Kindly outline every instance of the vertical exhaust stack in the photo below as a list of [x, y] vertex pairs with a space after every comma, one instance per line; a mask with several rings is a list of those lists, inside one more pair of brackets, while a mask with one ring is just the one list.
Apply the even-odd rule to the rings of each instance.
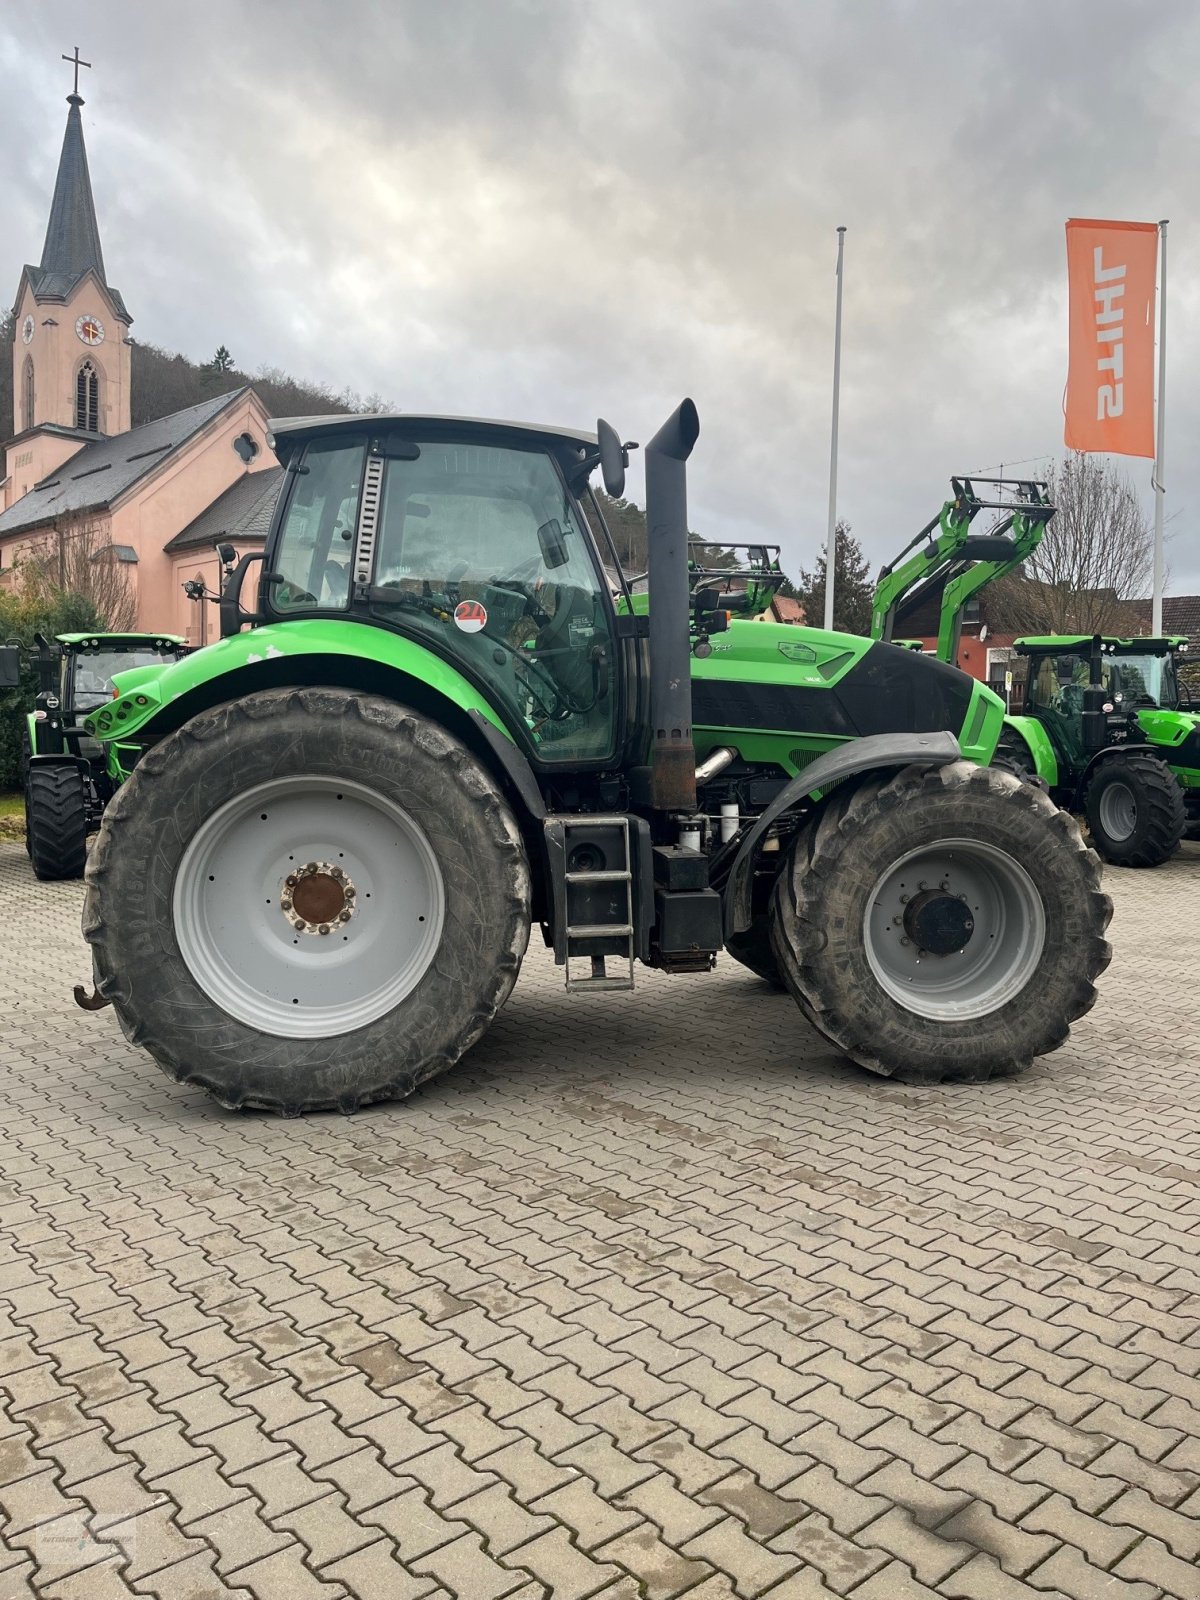
[[645, 462], [648, 547], [651, 747], [651, 802], [657, 810], [691, 812], [697, 808], [695, 753], [693, 741], [690, 663], [690, 600], [686, 487], [686, 463], [700, 432], [695, 403], [686, 398], [646, 446]]

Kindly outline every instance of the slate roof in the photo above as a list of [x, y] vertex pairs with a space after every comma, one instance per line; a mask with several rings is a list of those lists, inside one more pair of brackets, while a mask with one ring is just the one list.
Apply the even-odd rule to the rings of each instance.
[[68, 459], [52, 476], [43, 480], [0, 516], [0, 538], [54, 522], [58, 518], [104, 509], [157, 468], [215, 418], [249, 391], [246, 385], [202, 403], [112, 437], [89, 436], [94, 440]]
[[80, 109], [84, 102], [76, 93], [67, 97], [70, 106], [41, 261], [38, 266], [26, 265], [24, 275], [38, 300], [67, 298], [81, 278], [91, 271], [105, 287], [119, 316], [127, 323], [131, 321], [119, 292], [107, 283], [84, 142]]
[[164, 546], [165, 553], [172, 554], [195, 548], [211, 549], [218, 540], [265, 540], [282, 482], [284, 468], [276, 466], [245, 475], [239, 479], [192, 522]]

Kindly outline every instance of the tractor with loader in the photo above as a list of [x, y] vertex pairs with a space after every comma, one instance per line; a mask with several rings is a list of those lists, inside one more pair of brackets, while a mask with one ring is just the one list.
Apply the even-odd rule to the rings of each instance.
[[[83, 727], [85, 719], [113, 695], [113, 676], [123, 669], [167, 665], [186, 653], [186, 641], [176, 635], [124, 632], [63, 633], [51, 639], [35, 634], [32, 660], [37, 686], [34, 704], [24, 717], [19, 768], [24, 795], [26, 844], [35, 875], [43, 881], [83, 877], [87, 836], [95, 831], [113, 789], [103, 748]], [[18, 686], [23, 653], [18, 643], [0, 647], [0, 683]]]
[[[1029, 663], [1021, 712], [1007, 716], [992, 765], [1039, 782], [1064, 809], [1085, 815], [1091, 842], [1106, 863], [1130, 867], [1157, 866], [1173, 856], [1187, 828], [1200, 829], [1200, 714], [1185, 708], [1175, 664], [1189, 649], [1185, 637], [1121, 638], [1096, 635], [1049, 635], [1015, 640], [1015, 652]], [[952, 499], [880, 575], [873, 604], [872, 636], [890, 640], [901, 619], [932, 597], [938, 601], [937, 659], [956, 663], [964, 610], [983, 587], [1014, 570], [1036, 549], [1054, 512], [1043, 482], [972, 478], [952, 478]], [[980, 510], [998, 511], [998, 520], [985, 536], [970, 531]], [[975, 485], [993, 488], [1004, 498], [982, 499]]]
[[[534, 923], [576, 994], [631, 990], [638, 964], [703, 983], [723, 950], [786, 989], [817, 1032], [864, 1068], [914, 1081], [981, 1080], [1016, 1070], [1059, 1045], [1094, 1001], [1111, 906], [1076, 825], [1038, 789], [988, 766], [1004, 721], [1000, 699], [954, 667], [857, 636], [748, 620], [726, 582], [689, 557], [685, 468], [700, 430], [695, 406], [685, 400], [645, 447], [649, 592], [635, 595], [624, 581], [590, 479], [598, 468], [609, 495], [621, 496], [630, 449], [605, 422], [594, 431], [421, 415], [300, 419], [272, 424], [285, 479], [264, 553], [244, 556], [221, 594], [221, 641], [173, 665], [128, 671], [88, 726], [107, 747], [116, 790], [89, 861], [83, 927], [93, 958], [93, 1008], [112, 1002], [124, 1029], [172, 1078], [206, 1087], [223, 1105], [300, 1112], [401, 1097], [457, 1060], [485, 1031], [514, 986]], [[242, 603], [256, 561], [256, 598]]]

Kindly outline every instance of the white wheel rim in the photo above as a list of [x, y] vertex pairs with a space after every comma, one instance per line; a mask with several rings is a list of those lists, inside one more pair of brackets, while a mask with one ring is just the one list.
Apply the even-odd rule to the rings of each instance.
[[[872, 973], [887, 994], [906, 1009], [928, 1020], [945, 1022], [973, 1020], [994, 1013], [1019, 995], [1031, 979], [1044, 951], [1046, 935], [1045, 912], [1040, 895], [1025, 868], [1006, 852], [977, 840], [951, 839], [913, 850], [889, 866], [876, 882], [867, 903], [863, 927], [865, 951]], [[915, 896], [933, 892], [961, 903], [972, 930], [961, 950], [933, 956], [920, 947], [905, 919]]]
[[1132, 836], [1136, 828], [1137, 812], [1136, 796], [1130, 786], [1122, 780], [1116, 779], [1106, 785], [1101, 792], [1099, 802], [1099, 819], [1104, 832], [1115, 842], [1124, 842]]
[[[206, 819], [189, 843], [176, 872], [172, 908], [175, 936], [185, 964], [205, 994], [231, 1017], [266, 1034], [294, 1038], [324, 1038], [358, 1030], [394, 1009], [421, 981], [439, 948], [444, 920], [444, 886], [438, 862], [423, 830], [401, 806], [361, 784], [325, 776], [301, 775], [261, 783], [228, 802]], [[299, 915], [319, 903], [324, 921]], [[307, 888], [289, 887], [289, 877]]]

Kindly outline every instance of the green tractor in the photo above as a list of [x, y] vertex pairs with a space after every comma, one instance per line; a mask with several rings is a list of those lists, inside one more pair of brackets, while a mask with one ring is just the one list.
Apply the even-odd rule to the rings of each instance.
[[[26, 845], [36, 877], [47, 880], [83, 877], [87, 836], [95, 831], [113, 790], [102, 745], [83, 728], [85, 718], [113, 697], [113, 675], [128, 668], [160, 667], [178, 660], [186, 652], [186, 642], [180, 637], [160, 633], [65, 633], [52, 640], [36, 634], [33, 661], [38, 686], [33, 709], [26, 714], [22, 735], [21, 774], [25, 800]], [[2, 653], [7, 657], [6, 682], [19, 683], [20, 646], [6, 645]]]
[[[175, 1079], [204, 1086], [224, 1105], [300, 1112], [404, 1096], [458, 1059], [483, 1033], [512, 990], [535, 922], [575, 994], [632, 989], [637, 963], [674, 975], [707, 975], [723, 950], [788, 990], [810, 1023], [841, 1052], [880, 1075], [976, 1081], [1015, 1070], [1060, 1044], [1094, 999], [1111, 907], [1077, 827], [1038, 789], [988, 767], [1003, 723], [999, 698], [954, 667], [857, 637], [748, 620], [772, 562], [751, 558], [744, 592], [689, 558], [685, 474], [700, 422], [685, 401], [646, 446], [648, 595], [630, 591], [588, 480], [599, 467], [609, 495], [621, 496], [630, 446], [603, 421], [595, 432], [429, 416], [306, 418], [272, 425], [285, 480], [264, 554], [245, 555], [221, 594], [222, 640], [176, 664], [127, 671], [88, 728], [107, 745], [115, 793], [88, 866], [84, 920], [96, 987], [80, 1004], [114, 1004], [124, 1030]], [[240, 598], [254, 562], [262, 561], [252, 613]]]
[[1053, 635], [1016, 640], [1015, 650], [1029, 662], [1023, 713], [1007, 718], [995, 761], [1021, 774], [1040, 778], [1060, 805], [1085, 814], [1093, 845], [1105, 861], [1128, 867], [1156, 867], [1174, 855], [1189, 824], [1200, 824], [1200, 714], [1182, 709], [1175, 659], [1189, 647], [1185, 638], [1124, 638]]
[[[1023, 713], [1008, 717], [992, 764], [1041, 783], [1062, 808], [1085, 814], [1092, 842], [1104, 861], [1121, 866], [1156, 866], [1174, 854], [1186, 829], [1200, 828], [1200, 715], [1183, 708], [1174, 659], [1189, 648], [1186, 638], [1120, 638], [1055, 635], [1017, 640], [1014, 649], [1029, 662]], [[879, 578], [873, 608], [872, 637], [890, 640], [899, 620], [929, 599], [938, 600], [938, 660], [956, 662], [963, 615], [968, 602], [986, 585], [1012, 571], [1036, 549], [1054, 512], [1042, 481], [952, 478], [952, 498]], [[973, 535], [970, 526], [981, 509], [999, 512], [999, 519], [987, 535]], [[991, 485], [1003, 498], [981, 499], [975, 485]]]

